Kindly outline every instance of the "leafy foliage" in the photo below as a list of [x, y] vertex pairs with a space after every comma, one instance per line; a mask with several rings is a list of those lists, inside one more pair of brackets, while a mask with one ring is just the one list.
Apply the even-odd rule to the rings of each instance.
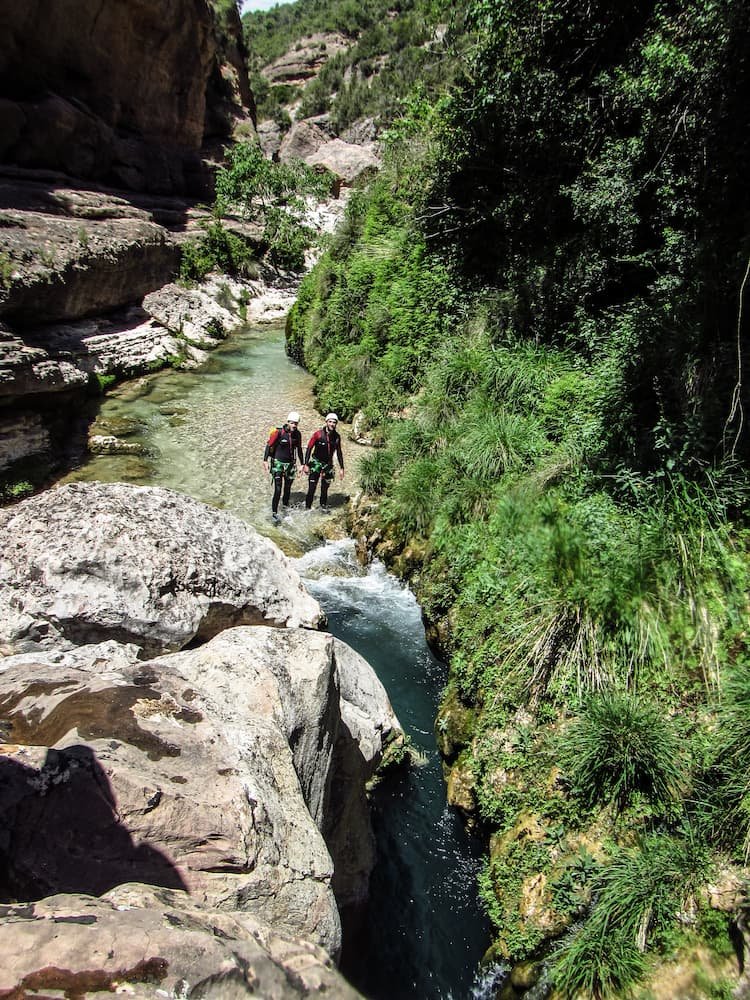
[[606, 414], [605, 454], [648, 469], [663, 467], [686, 469], [734, 444], [741, 413], [732, 404], [738, 366], [738, 306], [749, 250], [736, 205], [747, 204], [741, 181], [749, 150], [730, 123], [747, 85], [748, 63], [742, 52], [750, 15], [742, 4], [705, 2], [565, 5], [475, 0], [467, 18], [481, 36], [469, 77], [448, 111], [450, 136], [431, 197], [446, 210], [433, 218], [430, 235], [447, 246], [458, 246], [466, 270], [505, 290], [503, 328], [536, 340], [571, 347], [595, 363], [610, 358], [609, 381], [602, 401]]
[[196, 240], [186, 241], [182, 247], [180, 274], [181, 280], [186, 282], [203, 280], [210, 272], [215, 270], [228, 274], [246, 277], [253, 277], [255, 268], [253, 251], [245, 240], [225, 227], [220, 220], [215, 219], [206, 226], [205, 235]]

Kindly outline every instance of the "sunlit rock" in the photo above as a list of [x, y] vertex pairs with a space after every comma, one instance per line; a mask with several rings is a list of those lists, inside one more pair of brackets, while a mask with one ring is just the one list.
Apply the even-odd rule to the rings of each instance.
[[278, 548], [239, 519], [175, 492], [147, 487], [91, 483], [59, 487], [0, 512], [0, 645], [8, 652], [94, 642], [109, 638], [138, 644], [147, 656], [178, 649], [194, 641], [204, 641], [227, 627], [242, 624], [318, 627], [324, 617], [317, 602], [305, 591], [298, 575]]
[[30, 985], [78, 996], [109, 996], [116, 993], [147, 1000], [188, 995], [232, 1000], [250, 995], [286, 1000], [323, 994], [331, 1000], [346, 1000], [359, 996], [334, 969], [330, 958], [321, 948], [268, 925], [249, 914], [201, 908], [184, 892], [131, 884], [117, 887], [100, 899], [80, 894], [56, 895], [34, 903], [0, 907], [0, 928], [4, 957], [0, 973], [0, 993], [23, 996]]

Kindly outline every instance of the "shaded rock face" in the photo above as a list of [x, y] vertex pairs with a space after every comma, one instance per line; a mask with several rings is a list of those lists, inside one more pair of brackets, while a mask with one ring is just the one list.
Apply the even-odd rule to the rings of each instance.
[[94, 483], [71, 485], [55, 489], [0, 512], [0, 647], [7, 653], [101, 641], [109, 638], [139, 644], [147, 655], [181, 648], [191, 641], [204, 641], [228, 626], [266, 622], [277, 626], [319, 626], [324, 617], [317, 602], [304, 590], [298, 576], [281, 552], [252, 528], [232, 516], [208, 507], [186, 496], [163, 489]]
[[217, 42], [212, 10], [205, 0], [106, 0], [96, 5], [77, 0], [59, 0], [51, 5], [38, 0], [3, 5], [0, 11], [0, 35], [4, 41], [0, 58], [0, 159], [29, 168], [53, 168], [77, 177], [104, 181], [135, 190], [204, 193], [207, 189], [207, 174], [199, 156], [206, 128], [207, 90], [217, 63]]
[[[60, 891], [100, 894], [127, 880], [186, 890], [209, 907], [248, 911], [319, 943], [335, 955], [341, 945], [338, 905], [350, 908], [365, 902], [374, 853], [364, 786], [381, 758], [382, 741], [399, 726], [383, 689], [361, 704], [367, 740], [363, 749], [347, 724], [347, 707], [341, 696], [342, 668], [351, 674], [353, 651], [326, 633], [247, 627], [227, 630], [199, 649], [137, 662], [134, 648], [108, 643], [61, 653], [12, 656], [0, 661], [0, 714], [5, 742], [0, 757], [0, 811], [6, 836], [1, 846], [3, 899], [37, 899]], [[380, 685], [362, 658], [355, 668], [366, 688]]]
[[62, 991], [71, 996], [110, 997], [116, 992], [148, 1000], [173, 996], [189, 996], [227, 1000], [251, 996], [281, 1000], [320, 995], [337, 1000], [360, 997], [337, 972], [323, 949], [273, 928], [250, 915], [198, 908], [184, 893], [135, 885], [122, 885], [100, 899], [78, 894], [59, 895], [31, 904], [0, 906], [0, 935], [5, 950], [0, 976], [2, 995], [25, 996], [40, 989]]

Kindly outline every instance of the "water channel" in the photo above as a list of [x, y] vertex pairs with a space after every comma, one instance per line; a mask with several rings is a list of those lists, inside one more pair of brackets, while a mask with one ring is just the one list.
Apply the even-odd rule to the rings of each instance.
[[283, 329], [264, 327], [249, 329], [215, 352], [201, 372], [162, 372], [122, 386], [104, 400], [97, 421], [103, 432], [117, 434], [142, 447], [143, 455], [97, 455], [66, 480], [124, 481], [172, 488], [234, 513], [274, 539], [295, 561], [299, 572], [328, 615], [330, 631], [367, 657], [386, 686], [396, 713], [424, 763], [381, 784], [373, 799], [373, 821], [379, 849], [365, 939], [357, 944], [357, 954], [344, 957], [344, 971], [356, 987], [371, 1000], [465, 1000], [489, 995], [477, 967], [488, 940], [488, 927], [475, 899], [479, 851], [446, 801], [440, 761], [433, 735], [433, 723], [446, 669], [426, 646], [419, 608], [412, 594], [377, 562], [365, 569], [356, 562], [352, 539], [325, 540], [349, 491], [356, 489], [356, 467], [363, 450], [348, 441], [343, 427], [346, 479], [335, 483], [331, 494], [332, 516], [303, 510], [303, 479], [292, 495], [292, 508], [278, 528], [270, 520], [270, 488], [261, 464], [263, 445], [270, 427], [282, 421], [291, 407], [300, 411], [303, 441], [321, 421], [314, 407], [311, 377], [285, 356]]

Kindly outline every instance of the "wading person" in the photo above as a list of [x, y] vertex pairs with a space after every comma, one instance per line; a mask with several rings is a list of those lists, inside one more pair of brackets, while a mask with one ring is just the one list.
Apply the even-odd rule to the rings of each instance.
[[298, 427], [300, 416], [295, 410], [288, 414], [286, 423], [272, 431], [265, 447], [263, 459], [264, 468], [270, 473], [274, 483], [274, 490], [272, 502], [272, 516], [274, 521], [280, 521], [278, 510], [280, 498], [285, 508], [289, 505], [292, 483], [296, 473], [296, 458], [302, 465], [302, 438]]
[[336, 429], [339, 417], [334, 413], [328, 413], [325, 419], [325, 425], [313, 433], [307, 445], [303, 467], [309, 474], [306, 508], [311, 509], [318, 482], [321, 478], [320, 506], [322, 510], [328, 511], [328, 489], [335, 476], [333, 461], [335, 456], [340, 467], [340, 478], [344, 477], [344, 464], [341, 445], [341, 438]]

